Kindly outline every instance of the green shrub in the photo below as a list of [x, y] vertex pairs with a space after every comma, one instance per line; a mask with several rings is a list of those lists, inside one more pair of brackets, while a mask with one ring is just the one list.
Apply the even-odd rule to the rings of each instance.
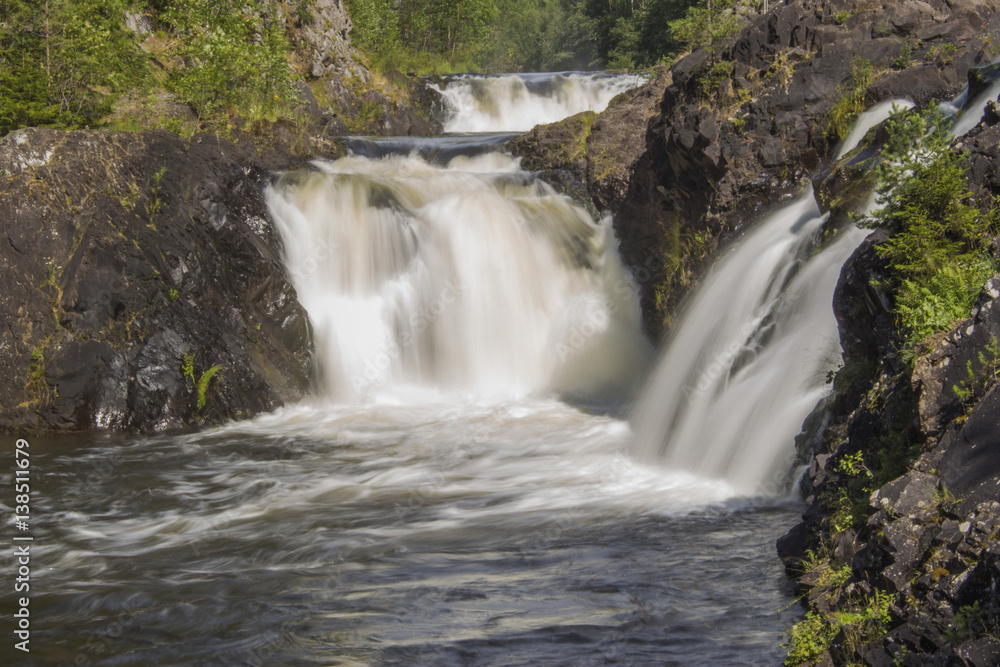
[[946, 329], [955, 321], [970, 317], [971, 307], [983, 285], [994, 274], [995, 266], [993, 260], [983, 255], [946, 263], [923, 282], [904, 280], [897, 295], [896, 310], [900, 325], [906, 332], [906, 349], [910, 350], [918, 343], [937, 333]]
[[703, 46], [715, 46], [736, 35], [744, 23], [744, 19], [737, 13], [736, 8], [739, 3], [735, 0], [717, 0], [713, 2], [692, 4], [683, 18], [668, 22], [673, 37], [685, 48], [692, 51]]
[[862, 222], [863, 226], [883, 228], [891, 238], [877, 249], [887, 261], [891, 272], [889, 287], [895, 292], [898, 323], [907, 338], [904, 353], [910, 353], [916, 343], [946, 328], [954, 320], [968, 317], [973, 303], [983, 284], [994, 272], [996, 265], [986, 252], [997, 230], [997, 208], [984, 215], [973, 205], [965, 168], [966, 153], [952, 150], [948, 123], [937, 110], [929, 110], [922, 113], [907, 111], [894, 114], [888, 122], [888, 141], [882, 152], [883, 160], [877, 170], [878, 180], [876, 191], [879, 208]]
[[892, 63], [893, 68], [898, 69], [904, 69], [908, 67], [912, 64], [912, 57], [913, 47], [909, 42], [905, 42], [901, 45], [899, 53]]
[[[885, 635], [890, 628], [891, 618], [888, 610], [892, 598], [876, 589], [872, 595], [850, 605], [850, 611], [836, 611], [824, 616], [812, 611], [808, 612], [803, 620], [793, 626], [787, 648], [786, 666], [812, 662], [820, 658], [827, 650], [844, 657], [848, 657], [866, 643]], [[842, 642], [835, 645], [833, 640], [842, 635]]]
[[170, 24], [179, 41], [178, 54], [184, 64], [183, 68], [171, 73], [167, 85], [203, 116], [230, 110], [253, 119], [270, 118], [289, 113], [298, 102], [298, 94], [287, 59], [290, 46], [278, 19], [277, 5], [271, 1], [262, 6], [250, 0], [223, 0], [207, 3], [196, 0], [175, 0], [163, 11], [162, 18]]
[[65, 128], [91, 126], [110, 110], [115, 100], [125, 90], [144, 87], [148, 82], [145, 54], [139, 49], [135, 37], [124, 25], [124, 15], [131, 3], [126, 0], [8, 0], [0, 4], [0, 135], [21, 127], [32, 126]]
[[697, 84], [700, 98], [707, 100], [716, 92], [721, 84], [725, 80], [732, 74], [734, 62], [722, 60], [717, 62], [705, 69], [699, 77]]
[[837, 633], [837, 629], [816, 612], [811, 611], [806, 614], [804, 619], [794, 625], [791, 631], [791, 636], [787, 645], [788, 651], [785, 665], [797, 665], [814, 661], [821, 657], [830, 647]]
[[877, 79], [875, 70], [869, 61], [863, 58], [855, 57], [852, 61], [851, 81], [847, 86], [840, 88], [840, 95], [837, 101], [831, 109], [828, 124], [828, 130], [838, 138], [845, 137], [850, 130], [858, 114], [865, 110], [867, 103], [867, 88]]

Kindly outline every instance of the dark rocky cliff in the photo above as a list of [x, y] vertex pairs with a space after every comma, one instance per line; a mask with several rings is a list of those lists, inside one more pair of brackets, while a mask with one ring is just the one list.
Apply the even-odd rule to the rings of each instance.
[[[145, 432], [246, 417], [302, 397], [310, 386], [309, 325], [282, 263], [280, 242], [262, 195], [269, 178], [253, 151], [204, 135], [187, 142], [167, 132], [129, 133], [20, 130], [0, 139], [0, 284], [0, 319], [4, 324], [0, 362], [0, 429], [8, 431], [105, 429]], [[220, 370], [198, 391], [204, 373], [216, 365]]]
[[[905, 0], [901, 2], [857, 2], [849, 0], [799, 0], [773, 4], [770, 13], [756, 17], [735, 41], [716, 50], [703, 49], [684, 57], [646, 86], [623, 96], [606, 112], [573, 132], [554, 126], [539, 127], [512, 145], [529, 169], [568, 169], [586, 185], [598, 206], [614, 213], [623, 256], [641, 284], [647, 330], [655, 340], [668, 326], [678, 304], [717, 251], [787, 195], [798, 190], [817, 168], [830, 159], [838, 141], [835, 109], [847, 109], [854, 98], [861, 109], [887, 99], [905, 97], [919, 103], [955, 95], [965, 84], [969, 69], [997, 59], [995, 35], [1000, 34], [1000, 4], [994, 0]], [[632, 129], [647, 121], [645, 138], [639, 142]]]
[[[970, 80], [980, 86], [976, 70], [997, 59], [995, 42], [1000, 32], [1000, 4], [994, 1], [870, 2], [804, 0], [780, 4], [748, 26], [734, 42], [716, 51], [693, 52], [642, 88], [619, 98], [606, 113], [537, 128], [513, 145], [528, 169], [554, 170], [585, 185], [597, 206], [614, 212], [623, 255], [642, 287], [647, 329], [654, 338], [668, 328], [681, 300], [716, 253], [784, 197], [812, 179], [822, 206], [832, 209], [832, 224], [841, 224], [864, 201], [877, 146], [838, 166], [829, 165], [838, 142], [837, 121], [851, 95], [860, 109], [897, 96], [923, 104], [952, 97]], [[918, 665], [999, 665], [1000, 559], [996, 538], [1000, 522], [1000, 434], [996, 341], [1000, 333], [1000, 275], [985, 287], [972, 316], [921, 349], [912, 371], [896, 351], [899, 339], [890, 297], [882, 288], [887, 270], [874, 248], [887, 238], [875, 232], [845, 265], [834, 301], [846, 360], [834, 383], [835, 392], [808, 423], [819, 429], [800, 438], [804, 456], [811, 464], [803, 489], [808, 503], [801, 523], [779, 542], [779, 550], [811, 614], [801, 631], [829, 645], [813, 664]], [[972, 189], [983, 200], [1000, 192], [1000, 110], [987, 108], [985, 123], [964, 138]], [[882, 463], [874, 494], [857, 493], [873, 483], [861, 461], [874, 458]], [[646, 118], [645, 141], [622, 139], [626, 125]], [[609, 161], [599, 147], [618, 143], [624, 149]], [[974, 395], [961, 400], [953, 387], [976, 384]]]

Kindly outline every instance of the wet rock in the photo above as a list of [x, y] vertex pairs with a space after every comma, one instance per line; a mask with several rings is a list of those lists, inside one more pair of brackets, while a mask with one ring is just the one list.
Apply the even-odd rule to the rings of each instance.
[[845, 358], [873, 360], [887, 351], [892, 340], [894, 331], [894, 323], [891, 300], [884, 289], [880, 287], [888, 276], [888, 268], [884, 259], [879, 256], [877, 247], [889, 239], [884, 231], [876, 230], [865, 239], [844, 265], [835, 291], [833, 307], [837, 321]]
[[581, 182], [586, 183], [587, 157], [587, 144], [596, 115], [594, 112], [582, 112], [556, 123], [537, 126], [527, 133], [513, 139], [508, 145], [509, 150], [516, 155], [522, 156], [521, 168], [532, 171], [552, 170], [568, 172]]
[[1000, 63], [996, 63], [983, 67], [977, 67], [969, 69], [968, 80], [969, 89], [968, 98], [970, 102], [978, 97], [1000, 78]]
[[801, 563], [807, 558], [807, 552], [815, 547], [813, 532], [810, 525], [802, 521], [777, 540], [777, 552], [790, 574], [797, 574], [801, 572]]
[[[0, 218], [5, 239], [0, 246], [0, 276], [6, 288], [0, 296], [0, 312], [10, 334], [0, 341], [0, 428], [6, 431], [106, 429], [137, 432], [157, 431], [248, 416], [300, 398], [309, 390], [311, 367], [308, 319], [296, 299], [281, 257], [281, 241], [271, 222], [263, 194], [269, 178], [253, 151], [204, 135], [187, 142], [167, 132], [129, 133], [22, 130], [0, 139]], [[197, 380], [214, 364], [221, 368], [206, 388], [204, 408], [197, 408]]]

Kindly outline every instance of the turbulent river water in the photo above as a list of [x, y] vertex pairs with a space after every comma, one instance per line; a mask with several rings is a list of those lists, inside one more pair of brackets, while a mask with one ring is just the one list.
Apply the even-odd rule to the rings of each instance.
[[[2, 643], [2, 664], [197, 665], [431, 665], [780, 664], [782, 636], [799, 615], [774, 552], [774, 540], [797, 520], [798, 503], [760, 481], [787, 478], [795, 424], [822, 393], [814, 381], [832, 364], [829, 292], [854, 236], [817, 255], [810, 243], [822, 222], [807, 193], [756, 242], [774, 251], [750, 310], [726, 325], [732, 335], [691, 353], [703, 366], [691, 369], [668, 352], [652, 381], [629, 418], [655, 353], [640, 333], [636, 288], [619, 259], [609, 219], [597, 220], [499, 152], [502, 134], [419, 140], [353, 140], [351, 157], [280, 176], [267, 195], [285, 242], [289, 270], [314, 325], [321, 384], [314, 398], [265, 416], [195, 434], [81, 442], [36, 439], [31, 460], [40, 484], [33, 500], [31, 659]], [[597, 109], [636, 80], [585, 74], [452, 80], [445, 92], [456, 100], [449, 129], [510, 131], [579, 111], [580, 100]], [[746, 369], [754, 383], [797, 367], [787, 386], [798, 398], [795, 414], [752, 403], [752, 391], [727, 395]], [[697, 451], [763, 460], [749, 478], [726, 465], [701, 467]], [[746, 355], [766, 360], [772, 338], [800, 356], [776, 366], [750, 364]], [[729, 306], [720, 302], [694, 318], [693, 338], [700, 340]], [[684, 386], [730, 403], [691, 406], [671, 393]], [[732, 442], [744, 428], [769, 453], [757, 457]], [[548, 110], [523, 121], [516, 105]], [[697, 421], [681, 429], [670, 424], [693, 414]], [[810, 339], [810, 317], [825, 323]], [[773, 414], [784, 426], [766, 428]], [[725, 371], [705, 370], [721, 359]]]

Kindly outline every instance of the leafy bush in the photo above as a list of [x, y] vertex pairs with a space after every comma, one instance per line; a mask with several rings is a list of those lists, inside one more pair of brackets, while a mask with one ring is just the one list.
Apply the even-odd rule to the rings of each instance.
[[704, 46], [715, 45], [737, 34], [744, 23], [736, 9], [745, 3], [735, 0], [711, 0], [703, 4], [699, 2], [691, 6], [683, 18], [670, 22], [669, 26], [674, 38], [690, 51]]
[[31, 126], [68, 128], [92, 125], [110, 110], [115, 99], [125, 90], [144, 87], [147, 82], [146, 57], [138, 47], [135, 37], [124, 25], [124, 15], [130, 4], [127, 0], [8, 0], [0, 4], [0, 135], [20, 127]]
[[789, 648], [785, 665], [796, 665], [817, 660], [830, 646], [837, 633], [837, 629], [816, 612], [810, 611], [803, 620], [795, 624], [791, 631], [791, 636], [787, 647]]
[[221, 0], [207, 4], [198, 0], [175, 0], [166, 7], [161, 18], [170, 24], [179, 40], [178, 53], [184, 63], [183, 68], [171, 74], [168, 85], [203, 116], [230, 109], [253, 118], [272, 117], [288, 111], [299, 100], [287, 59], [290, 47], [277, 15], [277, 5], [272, 2], [261, 5], [251, 0]]
[[984, 215], [972, 203], [964, 163], [966, 154], [952, 150], [947, 121], [935, 109], [920, 113], [905, 111], [894, 114], [888, 122], [888, 141], [882, 152], [883, 160], [878, 169], [877, 201], [880, 206], [861, 224], [886, 230], [891, 238], [877, 250], [889, 262], [899, 324], [906, 333], [906, 350], [911, 350], [916, 343], [945, 328], [954, 320], [968, 317], [972, 305], [983, 283], [991, 276], [997, 266], [986, 250], [997, 231], [997, 208]]
[[955, 260], [944, 265], [924, 282], [905, 280], [900, 287], [897, 297], [896, 309], [901, 326], [907, 331], [906, 350], [912, 349], [916, 344], [940, 331], [947, 329], [952, 322], [969, 317], [971, 307], [985, 282], [994, 274], [995, 268], [994, 262], [986, 256], [974, 256], [967, 260]]
[[[812, 611], [808, 612], [803, 620], [793, 626], [788, 646], [789, 650], [785, 662], [786, 666], [812, 662], [818, 659], [827, 651], [844, 656], [850, 655], [866, 643], [884, 635], [890, 629], [891, 619], [889, 612], [891, 597], [876, 589], [873, 594], [852, 605], [853, 611], [837, 611], [824, 616]], [[842, 637], [842, 643], [834, 643], [838, 636]]]

